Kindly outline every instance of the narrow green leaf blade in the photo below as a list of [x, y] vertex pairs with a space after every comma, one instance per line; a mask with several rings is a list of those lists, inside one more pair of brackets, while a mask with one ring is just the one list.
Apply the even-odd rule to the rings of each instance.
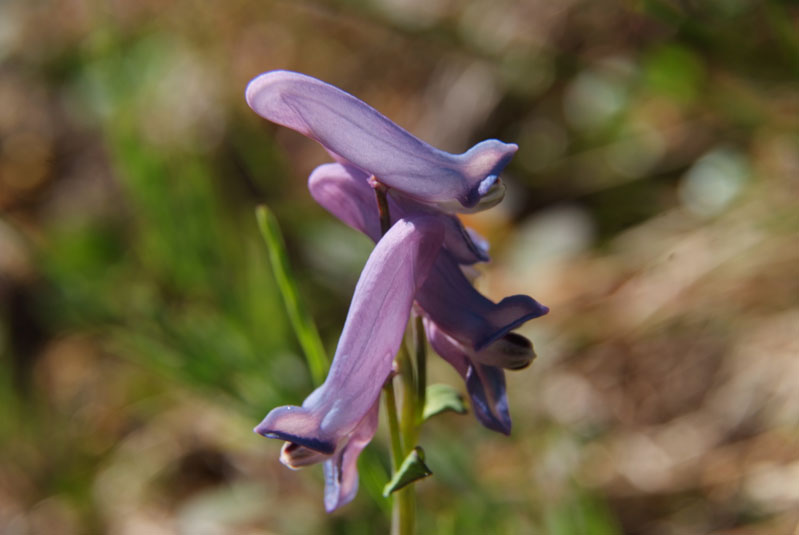
[[319, 385], [324, 381], [328, 366], [328, 360], [316, 326], [300, 297], [292, 273], [286, 252], [285, 245], [277, 220], [272, 212], [265, 205], [261, 205], [256, 208], [256, 217], [261, 234], [267, 246], [271, 266], [290, 321], [304, 353], [315, 385]]
[[425, 399], [425, 404], [422, 416], [423, 421], [443, 412], [450, 411], [465, 415], [467, 411], [463, 398], [459, 392], [450, 386], [443, 384], [432, 384], [427, 387]]
[[407, 456], [391, 479], [385, 486], [383, 490], [383, 496], [387, 497], [392, 493], [416, 481], [432, 475], [432, 471], [428, 468], [424, 462], [424, 451], [420, 446], [416, 446]]

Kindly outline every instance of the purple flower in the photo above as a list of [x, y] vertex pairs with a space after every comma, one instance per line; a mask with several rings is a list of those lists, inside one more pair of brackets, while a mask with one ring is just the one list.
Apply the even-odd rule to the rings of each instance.
[[[392, 218], [407, 217], [411, 214], [425, 213], [441, 222], [444, 229], [443, 245], [430, 272], [415, 298], [424, 316], [427, 333], [433, 349], [453, 366], [465, 378], [476, 416], [486, 427], [506, 434], [510, 434], [511, 422], [508, 412], [503, 369], [519, 369], [528, 365], [535, 356], [532, 345], [526, 338], [511, 331], [525, 322], [547, 313], [549, 309], [528, 296], [515, 295], [494, 303], [478, 292], [464, 275], [461, 266], [488, 259], [485, 243], [463, 227], [455, 216], [431, 212], [430, 208], [403, 197], [389, 197], [389, 208]], [[380, 223], [373, 192], [366, 175], [357, 169], [339, 164], [324, 164], [313, 171], [309, 179], [309, 189], [315, 200], [340, 220], [375, 240], [379, 239]]]
[[[366, 104], [335, 87], [305, 75], [282, 70], [262, 74], [250, 83], [246, 93], [248, 104], [262, 117], [289, 127], [319, 142], [338, 162], [319, 166], [309, 177], [310, 193], [322, 206], [345, 223], [369, 236], [377, 243], [359, 279], [331, 368], [325, 382], [300, 405], [275, 408], [255, 429], [260, 435], [286, 440], [280, 460], [292, 469], [323, 461], [326, 481], [325, 504], [328, 512], [352, 500], [357, 490], [356, 459], [376, 430], [380, 390], [390, 376], [414, 300], [424, 320], [431, 346], [464, 377], [476, 416], [488, 428], [508, 434], [510, 426], [503, 369], [525, 368], [535, 356], [529, 340], [511, 331], [526, 321], [547, 313], [548, 309], [528, 296], [516, 295], [495, 303], [475, 290], [462, 267], [489, 260], [486, 242], [448, 212], [485, 208], [501, 200], [504, 190], [498, 176], [518, 147], [489, 139], [458, 156], [443, 152], [417, 139]], [[383, 237], [373, 187], [375, 181], [387, 187], [392, 226]]]
[[379, 178], [381, 183], [414, 199], [453, 211], [464, 211], [496, 204], [503, 197], [504, 189], [499, 180], [499, 174], [516, 151], [518, 146], [490, 139], [479, 143], [463, 154], [453, 155], [437, 149], [418, 139], [357, 98], [329, 84], [302, 74], [286, 71], [271, 71], [258, 76], [250, 82], [246, 90], [246, 98], [250, 107], [262, 117], [295, 130], [319, 142], [339, 162], [351, 165]]
[[371, 439], [376, 429], [378, 398], [383, 385], [392, 372], [392, 363], [401, 343], [415, 294], [425, 279], [441, 247], [444, 229], [436, 217], [415, 215], [396, 222], [378, 243], [367, 261], [355, 290], [341, 337], [326, 381], [306, 398], [301, 407], [287, 406], [273, 409], [255, 429], [258, 434], [287, 441], [280, 460], [291, 469], [324, 461], [326, 478], [325, 506], [328, 512], [350, 501], [357, 490], [357, 471], [355, 462], [359, 453]]

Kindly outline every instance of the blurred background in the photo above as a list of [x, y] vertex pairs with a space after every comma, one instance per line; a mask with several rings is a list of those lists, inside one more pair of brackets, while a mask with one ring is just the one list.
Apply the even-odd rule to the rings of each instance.
[[[313, 204], [304, 186], [309, 172], [328, 158], [319, 146], [293, 132], [265, 122], [247, 108], [242, 94], [248, 80], [263, 71], [284, 67], [314, 75], [357, 95], [424, 140], [455, 153], [492, 136], [521, 147], [503, 177], [509, 191], [502, 205], [467, 221], [492, 242], [493, 262], [483, 267], [478, 287], [492, 299], [527, 292], [553, 310], [520, 329], [536, 343], [538, 361], [508, 378], [514, 430], [510, 439], [481, 428], [472, 416], [444, 415], [426, 425], [421, 441], [435, 476], [419, 483], [420, 532], [443, 534], [796, 534], [799, 506], [799, 14], [796, 3], [740, 0], [491, 0], [167, 1], [157, 0], [7, 0], [0, 5], [0, 532], [6, 534], [385, 534], [387, 503], [378, 495], [387, 477], [388, 455], [384, 428], [361, 458], [361, 492], [352, 504], [330, 516], [323, 513], [321, 469], [290, 472], [277, 462], [280, 445], [250, 431], [272, 406], [300, 402], [313, 387], [301, 353], [283, 312], [252, 211], [260, 201], [269, 204], [281, 222], [300, 287], [332, 355], [355, 283], [372, 244]], [[431, 362], [433, 380], [464, 386], [438, 358]]]

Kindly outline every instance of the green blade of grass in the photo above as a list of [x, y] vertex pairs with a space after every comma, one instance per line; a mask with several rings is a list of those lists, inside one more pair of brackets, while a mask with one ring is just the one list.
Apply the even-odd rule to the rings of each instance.
[[325, 351], [314, 322], [300, 298], [295, 281], [292, 275], [283, 239], [277, 220], [271, 211], [265, 205], [261, 205], [256, 208], [256, 217], [260, 231], [266, 243], [272, 269], [290, 321], [305, 355], [314, 384], [319, 386], [324, 380], [328, 366], [328, 362]]

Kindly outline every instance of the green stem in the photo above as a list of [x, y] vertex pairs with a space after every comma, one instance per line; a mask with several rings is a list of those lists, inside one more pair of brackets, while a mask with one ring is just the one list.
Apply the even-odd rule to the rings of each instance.
[[[393, 378], [389, 378], [384, 387], [385, 400], [388, 419], [392, 458], [392, 472], [396, 473], [405, 457], [406, 453], [402, 446], [402, 440], [404, 436], [398, 414]], [[392, 535], [414, 535], [414, 520], [415, 512], [412, 492], [413, 486], [409, 486], [394, 493], [392, 512], [392, 526], [391, 531]], [[405, 423], [404, 408], [406, 404], [403, 399], [403, 428]]]
[[416, 316], [414, 324], [414, 339], [417, 375], [416, 376], [417, 398], [417, 421], [421, 424], [426, 398], [426, 371], [427, 349], [427, 344], [422, 316]]
[[395, 391], [392, 377], [387, 380], [383, 389], [388, 420], [391, 445], [392, 469], [395, 473], [404, 459], [403, 450], [401, 440], [400, 426], [398, 416]]
[[[416, 386], [411, 359], [404, 342], [398, 356], [403, 393], [400, 427], [405, 448], [403, 459], [415, 447], [418, 437], [418, 431], [416, 403]], [[398, 524], [395, 533], [402, 535], [413, 535], [415, 531], [415, 485], [411, 484], [396, 492], [399, 512]]]
[[416, 444], [418, 436], [417, 411], [416, 407], [417, 397], [416, 381], [415, 380], [413, 366], [410, 355], [404, 343], [402, 344], [398, 357], [400, 372], [400, 377], [402, 384], [402, 394], [401, 430], [403, 438], [403, 442], [406, 448], [405, 454], [407, 455]]

